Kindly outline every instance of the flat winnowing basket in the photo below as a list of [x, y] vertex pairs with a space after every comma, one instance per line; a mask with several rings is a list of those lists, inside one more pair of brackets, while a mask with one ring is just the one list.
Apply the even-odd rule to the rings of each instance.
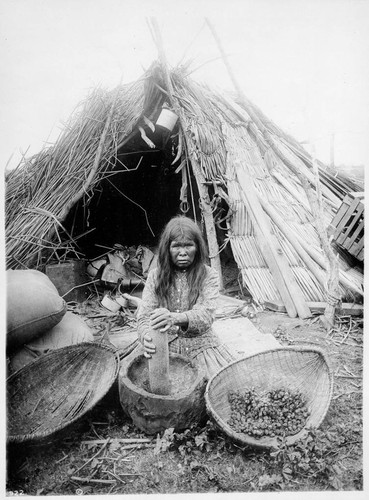
[[39, 358], [10, 376], [7, 380], [7, 438], [9, 443], [18, 443], [43, 441], [47, 438], [75, 422], [96, 405], [107, 393], [117, 378], [119, 367], [119, 356], [115, 350], [104, 344], [93, 342], [64, 347], [53, 351]]
[[322, 422], [329, 408], [333, 389], [333, 379], [332, 372], [322, 351], [315, 348], [304, 347], [300, 348], [288, 347], [281, 347], [237, 360], [216, 373], [208, 382], [205, 394], [207, 411], [217, 424], [228, 436], [239, 444], [265, 448], [277, 447], [277, 438], [268, 436], [256, 438], [247, 434], [235, 432], [228, 423], [231, 413], [228, 397], [229, 391], [242, 390], [253, 387], [259, 392], [282, 388], [286, 388], [295, 391], [300, 391], [306, 399], [308, 409], [310, 413], [304, 428], [296, 434], [286, 437], [287, 443], [291, 444], [305, 435], [309, 427], [317, 428]]

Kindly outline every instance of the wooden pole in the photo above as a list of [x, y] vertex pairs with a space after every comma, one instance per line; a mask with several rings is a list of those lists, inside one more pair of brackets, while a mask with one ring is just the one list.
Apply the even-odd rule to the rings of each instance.
[[331, 329], [335, 323], [335, 311], [341, 300], [341, 296], [339, 288], [339, 275], [338, 252], [336, 256], [328, 239], [327, 230], [323, 223], [322, 206], [319, 175], [318, 167], [316, 162], [315, 149], [314, 144], [312, 144], [313, 148], [313, 167], [316, 178], [316, 183], [317, 189], [315, 194], [310, 187], [307, 187], [307, 193], [316, 222], [316, 226], [321, 243], [328, 262], [328, 271], [326, 293], [327, 306], [323, 317], [321, 315], [321, 320], [327, 330]]
[[[243, 191], [242, 196], [252, 196], [253, 202], [248, 204], [248, 211], [252, 216], [257, 209], [258, 217], [254, 221], [254, 225], [259, 234], [265, 252], [264, 256], [268, 259], [272, 272], [285, 304], [287, 310], [292, 317], [296, 315], [296, 308], [300, 318], [306, 318], [311, 316], [311, 312], [306, 303], [299, 287], [295, 280], [287, 261], [283, 257], [282, 251], [275, 236], [273, 237], [269, 221], [268, 222], [264, 212], [260, 206], [257, 195], [251, 194], [252, 186], [250, 178], [242, 185], [247, 186]], [[248, 103], [247, 99], [238, 83], [218, 36], [212, 25], [207, 18], [206, 21], [216, 41], [224, 63], [237, 93], [242, 102]], [[266, 142], [280, 158], [280, 152], [268, 131], [250, 105], [247, 112], [262, 133]], [[237, 170], [237, 175], [247, 179], [245, 171]], [[297, 170], [292, 163], [289, 168]], [[260, 230], [260, 225], [264, 228]]]
[[335, 166], [335, 133], [332, 133], [330, 139], [330, 165], [333, 169]]
[[151, 27], [153, 37], [158, 49], [159, 58], [162, 67], [170, 103], [177, 115], [187, 147], [187, 149], [199, 192], [209, 249], [210, 262], [212, 267], [215, 268], [219, 275], [220, 289], [223, 290], [223, 280], [219, 252], [219, 247], [216, 236], [216, 232], [207, 188], [205, 182], [206, 180], [196, 158], [196, 154], [190, 138], [189, 138], [184, 125], [182, 115], [181, 108], [174, 96], [173, 87], [167, 64], [161, 36], [156, 18], [151, 18]]
[[202, 212], [203, 214], [209, 249], [209, 256], [211, 265], [217, 272], [219, 276], [220, 291], [224, 290], [224, 286], [222, 272], [219, 254], [219, 246], [217, 240], [215, 226], [208, 191], [205, 182], [205, 178], [196, 158], [196, 154], [191, 145], [186, 138], [187, 147], [191, 148], [189, 156], [199, 192]]

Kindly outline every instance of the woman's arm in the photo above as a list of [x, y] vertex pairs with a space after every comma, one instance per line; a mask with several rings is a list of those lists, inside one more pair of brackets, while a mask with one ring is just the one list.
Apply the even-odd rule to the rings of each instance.
[[150, 316], [151, 324], [152, 328], [159, 329], [164, 332], [168, 330], [173, 327], [178, 330], [178, 327], [183, 327], [187, 328], [188, 324], [188, 320], [186, 312], [177, 313], [175, 312], [171, 312], [165, 308], [158, 308], [152, 312]]
[[[142, 295], [142, 299], [137, 312], [137, 321], [138, 337], [145, 350], [144, 355], [149, 358], [155, 351], [155, 346], [152, 341], [151, 332], [153, 328], [158, 329], [157, 323], [153, 317], [156, 318], [161, 315], [163, 311], [170, 314], [168, 310], [163, 308], [159, 308], [158, 300], [155, 290], [157, 273], [157, 269], [153, 269], [148, 275]], [[169, 333], [177, 333], [178, 327], [173, 325], [175, 325], [171, 317], [169, 321], [167, 316], [166, 318], [165, 324], [160, 326], [166, 326], [168, 327], [161, 331], [166, 331], [170, 330]]]

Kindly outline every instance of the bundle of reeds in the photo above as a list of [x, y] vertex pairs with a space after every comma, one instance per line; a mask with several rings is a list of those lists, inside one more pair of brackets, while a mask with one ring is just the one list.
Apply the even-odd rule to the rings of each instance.
[[[323, 301], [325, 294], [325, 267], [321, 264], [324, 260], [311, 212], [306, 199], [301, 194], [303, 190], [290, 171], [286, 176], [286, 166], [274, 154], [272, 173], [268, 168], [260, 150], [249, 134], [242, 129], [224, 122], [222, 127], [228, 150], [227, 163], [228, 197], [234, 204], [232, 208], [234, 213], [230, 226], [230, 241], [235, 259], [241, 269], [245, 284], [257, 301], [280, 300], [281, 296], [276, 281], [266, 269], [271, 268], [265, 259], [265, 253], [261, 251], [259, 238], [254, 235], [253, 222], [246, 206], [242, 206], [242, 195], [252, 186], [240, 185], [235, 170], [235, 165], [240, 162], [247, 171], [265, 212], [270, 220], [275, 235], [296, 281], [305, 301]], [[352, 298], [352, 291], [360, 294], [363, 282], [341, 270], [342, 280], [341, 290], [343, 297]], [[300, 241], [308, 241], [310, 249], [322, 258], [318, 263], [310, 257], [294, 238]], [[326, 225], [330, 222], [333, 212], [329, 197], [325, 201]], [[277, 182], [281, 179], [287, 179], [288, 187], [282, 182]], [[345, 263], [341, 260], [342, 269]], [[303, 203], [299, 202], [300, 195]], [[256, 246], [260, 247], [255, 251]]]

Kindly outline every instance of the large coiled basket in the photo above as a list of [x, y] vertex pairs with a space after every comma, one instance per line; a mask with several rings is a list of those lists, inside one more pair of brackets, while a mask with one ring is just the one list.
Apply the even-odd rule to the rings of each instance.
[[286, 437], [287, 444], [291, 444], [305, 435], [308, 427], [317, 428], [322, 422], [329, 408], [333, 389], [333, 378], [331, 369], [322, 351], [315, 348], [304, 347], [300, 348], [288, 347], [281, 347], [244, 358], [238, 360], [223, 368], [209, 380], [205, 393], [207, 412], [221, 429], [233, 440], [239, 444], [263, 448], [271, 448], [276, 447], [278, 442], [276, 437], [265, 436], [258, 439], [247, 434], [235, 432], [228, 424], [231, 412], [228, 396], [229, 392], [237, 390], [243, 391], [252, 387], [261, 392], [267, 390], [287, 388], [293, 391], [300, 391], [306, 399], [308, 408], [310, 412], [305, 426], [299, 433]]
[[114, 349], [102, 343], [92, 342], [69, 346], [55, 350], [39, 358], [10, 376], [7, 380], [7, 439], [9, 443], [29, 443], [34, 444], [46, 442], [50, 438], [77, 421], [98, 403], [107, 393], [117, 378], [119, 367], [119, 355]]

